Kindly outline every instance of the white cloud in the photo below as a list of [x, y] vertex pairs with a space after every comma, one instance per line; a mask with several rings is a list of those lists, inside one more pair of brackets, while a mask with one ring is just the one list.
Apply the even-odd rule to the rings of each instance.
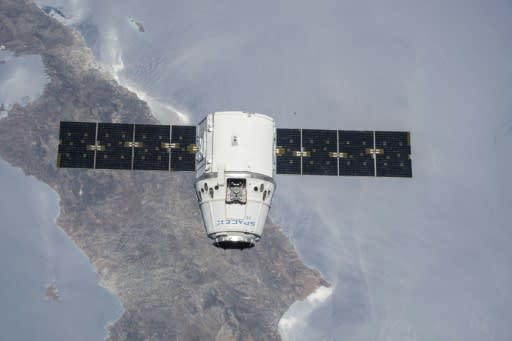
[[9, 109], [16, 103], [22, 105], [26, 105], [31, 101], [38, 97], [43, 93], [45, 85], [49, 82], [49, 78], [45, 72], [41, 57], [37, 55], [23, 56], [15, 57], [10, 52], [4, 51], [0, 51], [0, 60], [3, 60], [4, 64], [0, 64], [0, 104], [3, 105], [5, 110], [0, 113], [0, 117], [6, 117]]
[[[295, 243], [305, 262], [320, 269], [333, 285], [333, 293], [309, 312], [305, 326], [301, 316], [287, 314], [282, 321], [300, 340], [319, 339], [373, 340], [512, 339], [507, 316], [512, 315], [512, 295], [503, 289], [512, 284], [512, 272], [504, 259], [510, 259], [508, 223], [512, 219], [509, 171], [512, 163], [506, 155], [512, 146], [510, 127], [512, 73], [509, 66], [512, 55], [510, 40], [512, 10], [506, 1], [460, 3], [447, 1], [414, 2], [399, 0], [388, 3], [376, 1], [274, 2], [195, 3], [153, 2], [151, 7], [138, 1], [108, 2], [92, 0], [100, 36], [112, 24], [117, 30], [123, 65], [122, 74], [134, 87], [160, 101], [178, 103], [170, 107], [186, 108], [192, 123], [211, 111], [236, 109], [272, 114], [280, 127], [302, 127], [332, 129], [408, 130], [412, 131], [413, 179], [392, 179], [289, 177], [280, 176], [272, 214]], [[134, 33], [123, 18], [134, 15], [146, 28], [144, 35]]]
[[184, 109], [179, 109], [164, 100], [157, 99], [150, 95], [132, 80], [124, 75], [125, 65], [123, 59], [123, 52], [118, 31], [114, 25], [109, 25], [104, 29], [105, 33], [102, 34], [99, 61], [100, 67], [110, 73], [117, 82], [136, 94], [142, 100], [147, 102], [154, 116], [162, 123], [167, 124], [179, 122], [183, 124], [190, 124], [190, 116], [186, 113]]
[[283, 317], [279, 320], [279, 330], [283, 340], [288, 341], [296, 340], [300, 336], [302, 331], [307, 327], [308, 319], [312, 312], [316, 309], [332, 295], [333, 289], [330, 287], [320, 286], [303, 301], [298, 301], [294, 303]]

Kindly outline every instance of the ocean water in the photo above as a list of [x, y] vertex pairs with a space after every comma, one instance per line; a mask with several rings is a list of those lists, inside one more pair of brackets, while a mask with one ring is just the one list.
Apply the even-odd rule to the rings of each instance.
[[[105, 289], [99, 286], [94, 270], [87, 258], [80, 250], [55, 223], [58, 212], [58, 195], [46, 185], [31, 177], [25, 176], [20, 169], [13, 167], [0, 159], [0, 214], [1, 218], [0, 229], [2, 236], [0, 243], [0, 267], [2, 271], [2, 281], [0, 296], [4, 308], [0, 317], [1, 335], [11, 340], [102, 340], [106, 335], [105, 324], [120, 317], [122, 309], [118, 301]], [[59, 300], [45, 300], [45, 287], [54, 282], [60, 294]]]
[[[25, 176], [20, 169], [13, 167], [0, 159], [0, 178], [2, 189], [0, 193], [0, 215], [2, 219], [0, 226], [2, 237], [0, 241], [0, 266], [2, 270], [2, 283], [0, 295], [4, 307], [0, 317], [1, 334], [11, 340], [102, 340], [106, 335], [105, 325], [120, 316], [122, 309], [118, 301], [99, 285], [93, 268], [87, 258], [55, 223], [55, 219], [58, 214], [58, 196], [48, 186], [31, 177]], [[47, 300], [45, 296], [45, 287], [53, 282], [59, 290], [59, 301]]]
[[[105, 324], [120, 317], [122, 310], [119, 301], [99, 285], [93, 268], [84, 254], [54, 222], [58, 214], [58, 195], [46, 185], [31, 177], [25, 176], [20, 169], [15, 168], [0, 159], [0, 245], [0, 266], [2, 270], [0, 290], [0, 299], [4, 307], [0, 316], [0, 338], [13, 340], [102, 340], [106, 335]], [[41, 95], [48, 80], [40, 56], [24, 56], [14, 57], [10, 52], [2, 50], [0, 57], [5, 63], [0, 64], [0, 102], [4, 109], [0, 114], [0, 118], [5, 117], [14, 104], [25, 105]], [[46, 287], [53, 283], [57, 288], [60, 296], [59, 300], [46, 300]]]
[[[261, 1], [249, 3], [190, 3], [122, 1], [78, 0], [44, 2], [59, 7], [66, 17], [63, 21], [82, 32], [99, 65], [149, 103], [155, 115], [164, 123], [196, 122], [209, 112], [227, 110], [255, 111], [273, 115], [279, 127], [369, 130], [404, 130], [412, 132], [413, 179], [349, 178], [277, 176], [278, 187], [270, 214], [295, 244], [304, 262], [320, 270], [332, 284], [332, 290], [322, 289], [303, 302], [295, 303], [280, 321], [280, 330], [284, 340], [511, 340], [512, 293], [511, 245], [512, 187], [508, 179], [512, 162], [508, 156], [512, 143], [512, 73], [509, 66], [512, 55], [509, 39], [512, 28], [512, 9], [506, 1], [456, 3], [440, 1], [426, 3], [399, 0], [384, 4], [378, 1], [325, 1], [320, 4], [304, 1]], [[140, 33], [132, 19], [145, 26]]]

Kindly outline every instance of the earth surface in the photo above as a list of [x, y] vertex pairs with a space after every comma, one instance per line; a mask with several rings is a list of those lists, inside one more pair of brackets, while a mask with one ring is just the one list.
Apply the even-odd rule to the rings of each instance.
[[[508, 1], [432, 2], [325, 1], [321, 3], [286, 1], [173, 3], [168, 1], [76, 0], [21, 1], [0, 0], [0, 135], [1, 231], [2, 269], [6, 269], [1, 294], [5, 303], [0, 327], [12, 339], [92, 340], [107, 337], [113, 340], [232, 339], [337, 340], [512, 340], [512, 287], [510, 150], [512, 146], [512, 44], [512, 7]], [[411, 131], [412, 139], [413, 179], [276, 176], [278, 187], [264, 237], [255, 249], [242, 252], [222, 252], [212, 247], [204, 235], [191, 184], [194, 176], [55, 169], [59, 120], [195, 124], [209, 111], [242, 110], [271, 114], [280, 128], [300, 128]]]

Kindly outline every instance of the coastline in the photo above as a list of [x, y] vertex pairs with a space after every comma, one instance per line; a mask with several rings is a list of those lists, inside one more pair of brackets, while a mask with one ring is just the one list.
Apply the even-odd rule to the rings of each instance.
[[[53, 335], [57, 341], [69, 339], [71, 331], [67, 328], [58, 328], [62, 324], [69, 325], [74, 319], [82, 321], [76, 332], [87, 338], [95, 339], [109, 337], [104, 324], [122, 315], [121, 304], [107, 289], [99, 285], [95, 267], [87, 256], [61, 228], [56, 226], [55, 219], [59, 215], [58, 195], [46, 184], [31, 176], [27, 177], [19, 167], [14, 167], [4, 160], [0, 158], [0, 168], [4, 183], [4, 191], [1, 197], [1, 205], [3, 221], [2, 228], [4, 235], [2, 242], [3, 258], [3, 267], [6, 275], [3, 291], [5, 303], [12, 307], [11, 319], [25, 319], [27, 310], [40, 317], [37, 323], [39, 337], [47, 338]], [[15, 324], [4, 325], [4, 332], [16, 339], [33, 339], [32, 328], [17, 330]], [[74, 311], [77, 306], [81, 307], [79, 311]]]
[[[80, 248], [76, 242], [66, 232], [57, 222], [61, 214], [61, 198], [58, 192], [54, 188], [43, 182], [56, 196], [57, 200], [57, 206], [58, 210], [53, 220], [56, 227], [66, 236], [68, 240], [72, 243], [73, 247], [87, 259], [95, 274], [97, 281], [97, 285], [108, 292], [112, 297], [120, 306], [121, 310], [118, 317], [108, 321], [103, 327], [105, 331], [105, 335], [104, 340], [108, 340], [110, 337], [110, 332], [109, 328], [114, 325], [123, 315], [125, 311], [124, 307], [117, 291], [115, 287], [109, 286], [103, 282], [98, 270], [96, 266], [82, 248]], [[27, 176], [24, 172], [22, 173]], [[22, 171], [24, 170], [20, 168]]]
[[[24, 108], [17, 108], [0, 123], [1, 140], [0, 155], [8, 162], [49, 185], [59, 196], [59, 214], [54, 221], [87, 257], [97, 273], [98, 283], [118, 299], [123, 308], [123, 314], [116, 320], [106, 326], [110, 339], [118, 339], [130, 332], [147, 336], [146, 326], [157, 322], [150, 313], [154, 304], [164, 305], [169, 319], [176, 318], [166, 326], [160, 326], [159, 334], [166, 335], [175, 328], [181, 328], [183, 335], [194, 336], [196, 332], [206, 337], [211, 335], [212, 329], [193, 330], [195, 321], [207, 319], [212, 327], [223, 326], [214, 332], [237, 336], [245, 330], [244, 319], [249, 315], [257, 320], [253, 338], [279, 339], [277, 325], [281, 316], [296, 300], [304, 300], [321, 285], [328, 285], [315, 270], [307, 269], [299, 260], [294, 247], [276, 226], [270, 223], [266, 228], [266, 239], [252, 255], [230, 253], [221, 255], [205, 241], [201, 229], [196, 228], [201, 218], [190, 204], [196, 202], [188, 185], [188, 175], [176, 174], [170, 179], [159, 174], [154, 176], [138, 173], [115, 173], [97, 171], [110, 179], [101, 179], [87, 171], [60, 171], [55, 169], [54, 157], [58, 141], [56, 137], [58, 122], [62, 117], [79, 120], [84, 117], [101, 120], [159, 123], [151, 114], [146, 103], [140, 101], [137, 95], [120, 86], [107, 73], [98, 71], [90, 51], [79, 34], [52, 21], [50, 27], [61, 32], [62, 41], [41, 41], [31, 44], [13, 40], [5, 45], [19, 54], [41, 54], [51, 79], [42, 96]], [[150, 229], [150, 237], [165, 237], [169, 243], [156, 246], [165, 252], [157, 254], [146, 245], [145, 235], [130, 227], [113, 220], [119, 211], [129, 213], [123, 203], [101, 201], [116, 191], [133, 195], [133, 191], [119, 186], [128, 183], [136, 188], [141, 186], [148, 187], [141, 195], [146, 200], [162, 200], [148, 205], [150, 210], [162, 218], [180, 214], [191, 220], [184, 223], [176, 215], [173, 221], [155, 221], [155, 226]], [[171, 265], [179, 270], [175, 274], [165, 273], [160, 281], [157, 277], [147, 288], [136, 282], [132, 284], [125, 282], [134, 274], [143, 274], [148, 264], [145, 256], [165, 270]], [[16, 134], [26, 121], [33, 118], [34, 112], [47, 114], [45, 125], [34, 129], [34, 134], [14, 145], [5, 144], [9, 133]], [[199, 285], [205, 290], [193, 293], [198, 297], [192, 297], [192, 291], [177, 292], [177, 296], [163, 296], [161, 302], [154, 301], [152, 296], [166, 289], [168, 283], [187, 286]], [[235, 288], [262, 298], [255, 313], [253, 303], [243, 303], [228, 293]], [[256, 273], [237, 266], [227, 279], [217, 277], [227, 265], [235, 261], [258, 269]], [[93, 96], [102, 106], [87, 107], [87, 102], [82, 103], [80, 108], [71, 107], [66, 103], [66, 96], [75, 101]], [[48, 16], [36, 13], [35, 5], [25, 2], [21, 5], [11, 0], [11, 6], [25, 6], [33, 16], [48, 23]], [[233, 316], [221, 317], [215, 307], [221, 303], [232, 307]], [[86, 202], [78, 197], [76, 187], [77, 181], [87, 185]], [[75, 84], [80, 78], [98, 86], [98, 93]], [[184, 245], [192, 245], [200, 253], [174, 249], [170, 245]], [[161, 184], [165, 187], [179, 189], [177, 193], [158, 192]], [[140, 310], [139, 291], [149, 299]], [[180, 260], [178, 265], [169, 261], [168, 251]], [[126, 233], [134, 234], [135, 242], [125, 240]], [[135, 221], [133, 227], [141, 229], [143, 221]], [[154, 274], [160, 273], [158, 267], [146, 270]], [[177, 204], [169, 214], [168, 202]], [[132, 257], [135, 251], [144, 254], [142, 258]], [[256, 278], [262, 285], [247, 285]], [[208, 259], [217, 259], [220, 263], [216, 265], [210, 264]], [[34, 159], [21, 152], [27, 148]], [[101, 212], [97, 202], [106, 203]], [[63, 82], [72, 89], [63, 90]], [[44, 107], [60, 109], [51, 112]], [[32, 141], [37, 141], [35, 147], [30, 148]], [[220, 279], [221, 288], [214, 283]], [[56, 98], [55, 93], [65, 98]], [[153, 197], [156, 191], [160, 197]], [[214, 301], [205, 305], [213, 297]]]

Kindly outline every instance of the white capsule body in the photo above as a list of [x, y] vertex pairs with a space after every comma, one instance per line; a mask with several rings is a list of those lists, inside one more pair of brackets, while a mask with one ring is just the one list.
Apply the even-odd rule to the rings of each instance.
[[197, 131], [196, 176], [195, 188], [203, 218], [207, 235], [214, 240], [214, 245], [225, 248], [240, 248], [251, 247], [260, 239], [275, 189], [273, 177], [275, 173], [275, 121], [270, 117], [262, 114], [238, 112], [214, 112], [199, 123]]

